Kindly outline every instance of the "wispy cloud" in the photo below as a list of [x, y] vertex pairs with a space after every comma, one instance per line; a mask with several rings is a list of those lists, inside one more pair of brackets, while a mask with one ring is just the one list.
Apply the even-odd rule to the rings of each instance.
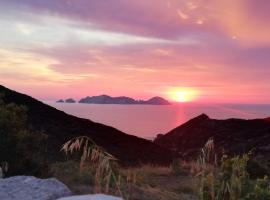
[[[0, 76], [1, 82], [19, 89], [24, 87], [33, 88], [34, 94], [38, 96], [43, 95], [38, 88], [50, 87], [53, 95], [57, 95], [57, 91], [72, 85], [76, 90], [77, 96], [86, 91], [114, 92], [116, 95], [129, 92], [140, 97], [148, 96], [150, 91], [157, 95], [164, 94], [164, 89], [172, 87], [191, 87], [195, 90], [201, 90], [200, 95], [208, 100], [215, 99], [232, 99], [241, 92], [242, 101], [253, 101], [251, 93], [261, 101], [270, 101], [270, 96], [266, 94], [270, 89], [269, 83], [270, 71], [269, 65], [270, 61], [270, 29], [269, 25], [270, 13], [270, 2], [266, 0], [259, 1], [245, 0], [190, 0], [186, 1], [172, 0], [117, 0], [113, 1], [101, 0], [78, 0], [74, 1], [66, 0], [2, 0], [0, 4], [0, 29], [1, 33], [0, 42]], [[244, 99], [248, 95], [250, 100]]]

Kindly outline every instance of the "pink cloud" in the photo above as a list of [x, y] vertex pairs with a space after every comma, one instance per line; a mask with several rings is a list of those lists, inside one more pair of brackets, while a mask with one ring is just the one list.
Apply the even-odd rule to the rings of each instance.
[[125, 91], [127, 86], [131, 95], [135, 93], [142, 98], [151, 94], [161, 95], [168, 87], [190, 87], [202, 91], [201, 98], [209, 101], [214, 99], [219, 102], [221, 97], [223, 102], [242, 92], [242, 101], [246, 101], [246, 95], [250, 100], [255, 97], [267, 99], [267, 95], [270, 71], [268, 65], [270, 58], [266, 55], [270, 52], [270, 48], [253, 48], [247, 49], [235, 44], [221, 41], [213, 44], [208, 44], [208, 37], [205, 42], [192, 46], [185, 46], [172, 44], [162, 45], [158, 44], [99, 47], [83, 46], [79, 47], [67, 46], [49, 49], [35, 49], [32, 51], [52, 58], [58, 61], [58, 64], [51, 65], [50, 68], [60, 73], [82, 74], [95, 73], [100, 75], [97, 79], [83, 79], [77, 86], [82, 85], [92, 91], [94, 95], [100, 93], [97, 91], [106, 91], [111, 92], [115, 95], [121, 95], [121, 91]]
[[[30, 22], [38, 25], [40, 16], [48, 16], [52, 18], [50, 22], [42, 21], [47, 27], [44, 37], [50, 34], [50, 38], [40, 38], [36, 43], [32, 43], [45, 29], [40, 28], [33, 37], [26, 34], [22, 37], [16, 29], [15, 35], [9, 36], [8, 31], [4, 36], [11, 41], [15, 40], [13, 48], [50, 59], [49, 64], [44, 68], [51, 73], [62, 78], [71, 75], [81, 78], [65, 82], [64, 87], [76, 90], [75, 97], [90, 92], [94, 94], [110, 92], [114, 95], [119, 95], [128, 93], [132, 96], [146, 97], [150, 94], [162, 94], [167, 87], [188, 87], [201, 90], [203, 99], [219, 101], [233, 99], [241, 92], [242, 96], [236, 99], [243, 101], [252, 101], [256, 98], [261, 101], [269, 101], [270, 54], [269, 1], [235, 0], [208, 1], [202, 0], [181, 1], [177, 0], [116, 0], [112, 1], [102, 0], [23, 0], [7, 0], [0, 3], [1, 16], [12, 19], [10, 24], [32, 21]], [[88, 34], [98, 30], [109, 35], [104, 41], [100, 42], [101, 35], [95, 36], [97, 40], [94, 44], [89, 42], [89, 38], [81, 40], [82, 34], [66, 33], [56, 34], [57, 27], [49, 24], [58, 18], [56, 25], [61, 24], [61, 19], [64, 20], [68, 29], [84, 31]], [[8, 76], [13, 77], [12, 82], [16, 79], [17, 85], [22, 82], [22, 75], [9, 72], [0, 72], [0, 77]], [[42, 76], [42, 80], [49, 82], [54, 96], [60, 88], [60, 84], [53, 88], [57, 84], [48, 77]], [[107, 41], [117, 33], [120, 39], [113, 45]], [[122, 37], [127, 35], [132, 38], [132, 43], [121, 43]], [[134, 37], [141, 37], [148, 42], [135, 42]], [[29, 75], [23, 78], [30, 80], [34, 76], [29, 71]], [[59, 42], [60, 36], [66, 36], [65, 40]], [[25, 46], [21, 49], [20, 36]], [[2, 65], [1, 61], [7, 58], [0, 58], [0, 70]], [[35, 84], [35, 92], [39, 92]], [[29, 29], [23, 31], [29, 34]], [[32, 19], [28, 16], [31, 12]], [[11, 18], [7, 17], [11, 12]], [[149, 42], [152, 39], [156, 42]]]
[[265, 0], [259, 2], [251, 0], [241, 0], [237, 1], [231, 0], [210, 1], [204, 0], [192, 0], [188, 1], [170, 0], [150, 0], [146, 1], [142, 0], [116, 0], [112, 1], [100, 0], [75, 0], [77, 1], [66, 0], [62, 1], [58, 0], [27, 0], [23, 1], [13, 0], [1, 2], [1, 4], [8, 5], [14, 9], [27, 9], [38, 14], [43, 13], [60, 16], [96, 26], [97, 28], [101, 29], [155, 37], [176, 38], [180, 35], [193, 33], [199, 31], [213, 31], [222, 33], [231, 38], [234, 37], [245, 43], [255, 43], [270, 42], [269, 36], [270, 30], [268, 24], [268, 20], [270, 17], [269, 11], [270, 5], [269, 1]]

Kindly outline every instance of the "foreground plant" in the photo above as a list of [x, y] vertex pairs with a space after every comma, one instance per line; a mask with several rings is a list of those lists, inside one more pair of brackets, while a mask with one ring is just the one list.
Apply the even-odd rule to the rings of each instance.
[[[27, 107], [21, 105], [17, 105], [13, 103], [5, 103], [5, 95], [0, 93], [0, 166], [2, 169], [2, 174], [9, 176], [18, 174], [33, 175], [42, 177], [47, 176], [48, 159], [47, 152], [47, 139], [48, 137], [46, 133], [37, 131], [32, 128], [28, 123]], [[7, 172], [7, 164], [8, 162], [9, 167]], [[6, 161], [2, 163], [1, 161]]]
[[198, 160], [198, 165], [201, 167], [197, 167], [197, 172], [196, 177], [198, 182], [199, 196], [200, 200], [270, 200], [270, 194], [269, 181], [267, 177], [263, 179], [258, 179], [255, 183], [251, 180], [247, 171], [247, 165], [250, 158], [248, 154], [245, 154], [241, 156], [237, 156], [230, 158], [224, 154], [221, 160], [221, 164], [217, 166], [216, 157], [214, 154], [214, 144], [213, 140], [209, 140], [206, 144], [201, 153]]
[[80, 159], [80, 169], [82, 170], [88, 166], [92, 166], [95, 170], [95, 178], [94, 193], [113, 193], [122, 197], [127, 200], [132, 198], [132, 186], [135, 182], [136, 176], [132, 173], [127, 173], [126, 175], [122, 175], [120, 172], [119, 166], [117, 162], [118, 160], [112, 155], [108, 153], [101, 147], [95, 144], [95, 142], [90, 138], [86, 136], [77, 137], [72, 139], [68, 141], [63, 145], [62, 150], [66, 152], [67, 155], [68, 153], [72, 154], [75, 152], [82, 152]]

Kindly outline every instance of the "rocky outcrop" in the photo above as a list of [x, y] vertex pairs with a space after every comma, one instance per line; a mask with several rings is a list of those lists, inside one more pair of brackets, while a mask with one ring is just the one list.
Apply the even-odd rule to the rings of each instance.
[[118, 197], [101, 194], [83, 195], [70, 196], [72, 192], [62, 183], [54, 178], [45, 179], [41, 179], [31, 176], [16, 176], [4, 179], [0, 179], [0, 200], [124, 200]]
[[46, 179], [39, 179], [32, 176], [16, 176], [4, 179], [0, 179], [0, 199], [3, 200], [55, 200], [55, 199], [71, 195], [71, 191], [65, 185], [54, 178]]

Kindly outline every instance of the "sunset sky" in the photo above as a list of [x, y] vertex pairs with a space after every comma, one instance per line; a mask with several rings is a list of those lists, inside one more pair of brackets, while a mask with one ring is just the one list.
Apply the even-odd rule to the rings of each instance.
[[122, 95], [145, 99], [154, 96], [161, 96], [172, 100], [206, 102], [253, 103], [270, 103], [270, 0], [264, 0], [89, 0], [0, 0], [0, 84], [43, 100], [51, 100], [70, 97], [77, 99], [90, 95], [108, 94], [114, 96]]

